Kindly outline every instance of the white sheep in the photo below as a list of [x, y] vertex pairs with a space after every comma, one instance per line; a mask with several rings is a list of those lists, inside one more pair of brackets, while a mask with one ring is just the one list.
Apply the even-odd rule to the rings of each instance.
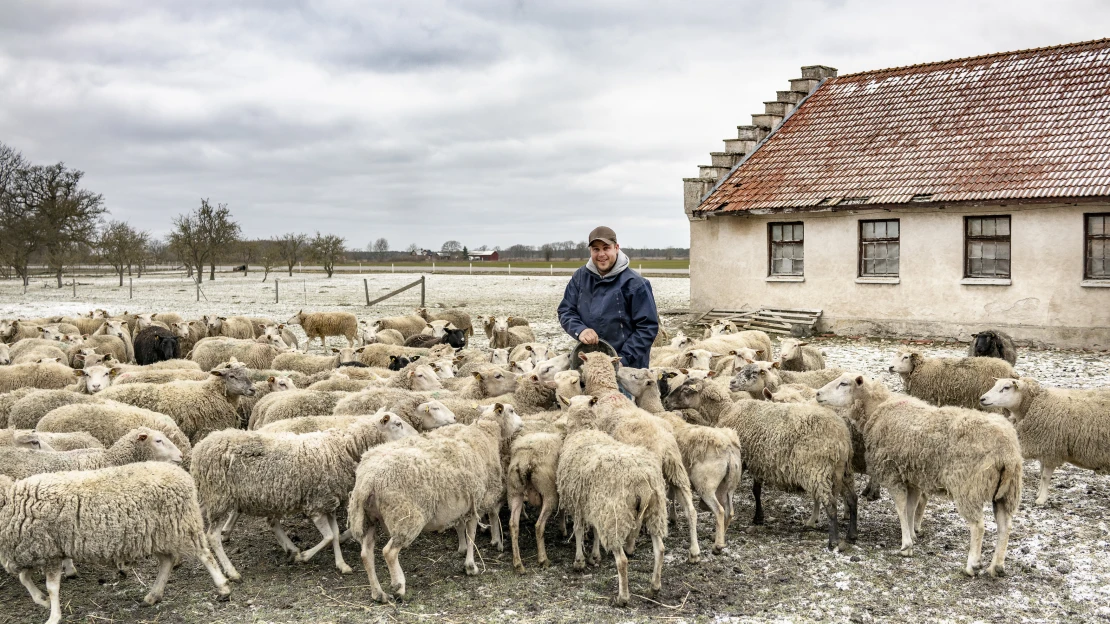
[[790, 338], [782, 338], [780, 342], [780, 365], [783, 370], [792, 371], [802, 371], [819, 370], [825, 368], [824, 354], [817, 348], [810, 346], [806, 342]]
[[938, 358], [926, 357], [918, 350], [902, 350], [897, 353], [888, 371], [901, 375], [906, 393], [938, 406], [955, 406], [979, 410], [981, 397], [993, 387], [997, 379], [1017, 377], [1009, 363], [1001, 359], [989, 357]]
[[57, 452], [34, 450], [11, 447], [0, 447], [0, 473], [17, 480], [41, 473], [80, 470], [93, 470], [130, 463], [149, 461], [163, 461], [180, 464], [184, 455], [169, 438], [160, 432], [146, 427], [141, 427], [131, 430], [107, 449], [84, 449], [79, 451]]

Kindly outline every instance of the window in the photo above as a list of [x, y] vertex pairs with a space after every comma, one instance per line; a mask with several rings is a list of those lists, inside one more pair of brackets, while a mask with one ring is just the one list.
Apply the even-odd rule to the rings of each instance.
[[1011, 239], [1010, 234], [1010, 216], [990, 216], [986, 217], [965, 217], [965, 278], [991, 278], [1006, 279], [1010, 278]]
[[1110, 213], [1103, 214], [1091, 214], [1085, 215], [1085, 236], [1086, 246], [1084, 279], [1110, 279]]
[[897, 277], [899, 273], [899, 237], [900, 233], [899, 220], [860, 220], [859, 277]]
[[803, 233], [803, 225], [800, 221], [796, 223], [769, 223], [770, 253], [770, 276], [802, 276], [804, 272]]

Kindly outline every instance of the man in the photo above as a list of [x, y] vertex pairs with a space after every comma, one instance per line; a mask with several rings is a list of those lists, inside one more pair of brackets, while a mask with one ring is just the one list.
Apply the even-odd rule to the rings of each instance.
[[650, 283], [629, 268], [629, 258], [620, 250], [615, 233], [611, 228], [602, 226], [594, 229], [589, 236], [590, 260], [573, 274], [558, 309], [559, 323], [569, 335], [585, 344], [596, 344], [600, 338], [610, 344], [618, 353], [624, 366], [638, 368], [648, 368], [650, 349], [658, 331], [658, 315]]

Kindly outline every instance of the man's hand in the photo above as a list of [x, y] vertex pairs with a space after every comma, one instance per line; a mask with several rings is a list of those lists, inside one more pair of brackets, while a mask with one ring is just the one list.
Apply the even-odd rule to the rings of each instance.
[[592, 345], [598, 343], [599, 338], [597, 333], [593, 329], [587, 328], [580, 333], [578, 337], [581, 343]]

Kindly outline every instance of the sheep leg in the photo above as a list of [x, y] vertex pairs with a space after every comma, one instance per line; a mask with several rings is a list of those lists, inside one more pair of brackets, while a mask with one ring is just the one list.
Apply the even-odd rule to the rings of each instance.
[[238, 581], [242, 578], [228, 558], [224, 550], [223, 545], [222, 524], [218, 522], [211, 522], [207, 534], [208, 542], [220, 565], [229, 580]]
[[689, 550], [688, 563], [697, 563], [700, 558], [700, 548], [697, 535], [697, 512], [693, 503], [691, 491], [687, 480], [685, 486], [679, 485], [679, 492], [684, 506], [687, 519], [689, 526], [689, 538], [690, 546]]
[[472, 515], [467, 517], [466, 526], [467, 550], [464, 566], [467, 575], [472, 576], [480, 573], [474, 561], [474, 549], [478, 519], [476, 515]]
[[59, 624], [62, 617], [60, 603], [60, 585], [62, 574], [62, 570], [60, 564], [46, 570], [46, 586], [49, 599], [50, 616], [46, 624]]
[[613, 553], [618, 573], [618, 596], [615, 602], [616, 606], [627, 606], [629, 602], [630, 596], [628, 581], [628, 561], [622, 547], [618, 545]]
[[[335, 560], [335, 564], [342, 574], [351, 574], [353, 570], [345, 561], [342, 554], [341, 545], [341, 539], [337, 537], [332, 540], [333, 552]], [[326, 515], [330, 526], [330, 531], [333, 537], [341, 535], [338, 525], [337, 519], [334, 513]]]
[[722, 510], [725, 515], [725, 522], [726, 528], [733, 518], [733, 513], [732, 502], [727, 479], [723, 479], [718, 485], [715, 491], [715, 497]]
[[870, 477], [867, 485], [863, 492], [863, 496], [866, 500], [871, 501], [878, 500], [881, 496], [881, 488], [878, 482], [874, 477]]
[[[523, 506], [523, 496], [517, 495], [512, 498], [510, 502], [510, 532], [514, 571], [519, 574], [523, 574], [525, 569], [520, 556], [520, 551], [518, 542], [519, 536], [519, 528], [520, 516]], [[537, 528], [537, 532], [541, 529]]]
[[848, 521], [847, 540], [852, 543], [856, 542], [858, 535], [857, 527], [858, 513], [858, 497], [853, 487], [847, 487], [844, 492], [845, 504], [848, 514]]
[[239, 511], [237, 509], [231, 511], [223, 525], [222, 532], [229, 534], [233, 529], [239, 515]]
[[71, 558], [67, 558], [62, 560], [63, 573], [64, 578], [72, 578], [78, 575], [77, 571]]
[[971, 535], [971, 539], [968, 558], [964, 571], [969, 576], [975, 576], [977, 571], [981, 566], [981, 553], [984, 534], [984, 521], [980, 512], [979, 518], [968, 520]]
[[376, 522], [370, 522], [361, 541], [361, 548], [360, 555], [364, 568], [367, 572], [370, 586], [372, 599], [378, 602], [386, 602], [386, 595], [381, 586], [377, 577], [374, 553], [376, 534]]
[[914, 517], [914, 531], [915, 537], [921, 533], [921, 527], [925, 513], [928, 499], [927, 495], [918, 491], [918, 502]]
[[581, 522], [575, 521], [574, 526], [575, 548], [576, 548], [573, 568], [580, 571], [586, 569], [586, 564], [583, 550], [584, 528]]
[[828, 548], [831, 550], [836, 548], [839, 542], [838, 523], [838, 517], [836, 497], [830, 494], [825, 503], [825, 509], [828, 522]]
[[[196, 553], [197, 557], [207, 570], [217, 588], [220, 600], [228, 600], [230, 596], [231, 592], [228, 582], [228, 578], [224, 575], [215, 559], [207, 546], [202, 543]], [[177, 557], [173, 556], [175, 563], [177, 563]]]
[[316, 514], [312, 516], [312, 520], [316, 527], [323, 537], [320, 542], [308, 550], [302, 551], [294, 556], [295, 562], [307, 562], [318, 552], [333, 542], [337, 536], [332, 534], [331, 527], [327, 514]]
[[661, 536], [653, 533], [651, 536], [653, 550], [654, 560], [653, 570], [651, 584], [651, 596], [656, 597], [661, 589], [661, 575], [665, 549], [663, 540]]
[[633, 529], [629, 533], [626, 539], [624, 548], [626, 556], [634, 554], [636, 541], [640, 533], [641, 523], [638, 519]]
[[902, 556], [909, 557], [913, 556], [913, 510], [907, 506], [908, 493], [906, 489], [900, 485], [888, 488], [895, 503], [896, 511], [899, 517], [901, 528], [901, 547], [899, 552]]
[[292, 556], [293, 561], [297, 561], [300, 553], [299, 549], [292, 542], [284, 530], [280, 523], [280, 518], [268, 518], [267, 521], [272, 531], [275, 535], [283, 551]]
[[753, 480], [752, 490], [755, 501], [755, 510], [753, 520], [753, 525], [763, 525], [765, 521], [761, 498], [762, 483], [758, 480]]
[[500, 503], [488, 515], [490, 525], [491, 541], [491, 545], [497, 548], [498, 552], [503, 552], [504, 548], [502, 527], [500, 519]]
[[37, 604], [43, 607], [50, 607], [50, 603], [48, 599], [37, 586], [31, 576], [33, 570], [26, 568], [19, 570], [18, 577], [20, 581], [28, 591], [33, 601]]
[[596, 527], [593, 527], [593, 533], [594, 541], [589, 563], [595, 566], [600, 565], [601, 559], [600, 536]]
[[1043, 505], [1047, 503], [1051, 478], [1058, 465], [1054, 465], [1041, 460], [1041, 468], [1040, 483], [1037, 496], [1035, 500], [1035, 505]]
[[457, 554], [465, 554], [467, 547], [467, 543], [465, 531], [465, 527], [461, 524], [457, 524], [456, 529], [458, 540]]
[[173, 567], [173, 555], [158, 553], [156, 557], [158, 561], [158, 567], [157, 576], [153, 585], [149, 593], [143, 599], [144, 603], [148, 605], [153, 605], [161, 601], [165, 587]]
[[677, 513], [678, 501], [675, 495], [675, 489], [672, 487], [668, 487], [667, 496], [667, 500], [668, 522], [672, 524], [677, 524], [678, 515]]
[[554, 512], [556, 506], [553, 500], [556, 496], [551, 495], [544, 497], [535, 528], [535, 533], [538, 553], [537, 564], [544, 567], [551, 565], [546, 553], [544, 535], [546, 522]]
[[391, 589], [399, 598], [403, 598], [406, 590], [406, 584], [404, 572], [399, 564], [399, 553], [402, 547], [397, 536], [392, 536], [382, 550], [383, 557], [387, 564], [391, 579]]
[[703, 501], [713, 514], [715, 519], [716, 530], [714, 544], [712, 550], [713, 554], [720, 554], [723, 550], [725, 546], [725, 536], [727, 520], [727, 515], [723, 506], [713, 493], [704, 493], [701, 497]]
[[1012, 517], [1010, 513], [1004, 509], [998, 501], [995, 501], [994, 506], [995, 519], [998, 530], [998, 534], [996, 547], [992, 562], [987, 571], [990, 576], [994, 577], [1006, 574], [1004, 568]]
[[819, 516], [820, 504], [817, 498], [814, 496], [812, 503], [812, 508], [811, 515], [803, 525], [807, 528], [816, 528], [819, 522]]

